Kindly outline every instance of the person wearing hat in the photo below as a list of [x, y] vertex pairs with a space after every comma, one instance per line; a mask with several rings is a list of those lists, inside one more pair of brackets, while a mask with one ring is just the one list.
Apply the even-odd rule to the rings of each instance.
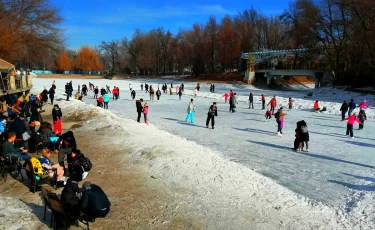
[[279, 107], [281, 108], [274, 114], [276, 121], [278, 125], [277, 133], [278, 135], [282, 135], [283, 134], [282, 131], [284, 124], [284, 118], [287, 114], [283, 112], [283, 107]]
[[346, 136], [349, 136], [349, 133], [352, 139], [354, 138], [353, 127], [354, 123], [357, 122], [360, 124], [362, 124], [362, 122], [357, 118], [357, 114], [355, 111], [352, 115], [344, 119], [348, 121], [347, 123], [347, 127]]
[[207, 129], [210, 121], [211, 119], [211, 125], [213, 130], [214, 128], [215, 122], [214, 117], [217, 116], [218, 116], [217, 111], [217, 109], [216, 102], [212, 102], [214, 103], [209, 107], [209, 110], [207, 115], [206, 126]]
[[109, 213], [111, 204], [107, 196], [103, 190], [97, 185], [91, 183], [91, 182], [87, 181], [83, 183], [83, 187], [86, 188], [91, 188], [82, 193], [81, 202], [80, 209], [81, 207], [81, 212], [89, 217], [89, 220], [94, 219], [99, 217], [103, 218], [104, 217]]

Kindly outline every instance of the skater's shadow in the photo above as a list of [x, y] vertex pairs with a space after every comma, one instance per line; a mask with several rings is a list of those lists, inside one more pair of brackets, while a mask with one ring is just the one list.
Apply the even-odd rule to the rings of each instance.
[[302, 156], [317, 158], [327, 160], [343, 163], [354, 165], [362, 167], [370, 168], [374, 168], [373, 166], [360, 163], [353, 162], [340, 159], [335, 158], [322, 155], [320, 155], [308, 153], [309, 154], [302, 154]]
[[339, 126], [327, 125], [317, 124], [315, 125], [326, 127], [337, 128], [341, 129], [345, 127], [343, 126]]
[[341, 174], [353, 177], [357, 179], [365, 180], [371, 182], [375, 183], [375, 178], [370, 177], [366, 177], [358, 176], [346, 173], [341, 173]]
[[275, 132], [272, 132], [263, 130], [248, 128], [237, 128], [233, 127], [234, 131], [235, 130], [246, 132], [250, 132], [263, 134], [268, 135], [275, 135]]
[[375, 145], [373, 144], [364, 143], [353, 141], [344, 141], [340, 140], [343, 142], [348, 143], [359, 146], [366, 147], [375, 148]]
[[315, 119], [320, 120], [335, 121], [340, 121], [336, 118], [330, 118], [318, 116], [302, 116], [305, 118]]
[[[321, 135], [325, 136], [329, 136], [343, 138], [348, 138], [342, 134], [332, 133], [321, 133], [313, 131], [309, 131], [309, 133]], [[358, 137], [358, 139], [370, 140], [375, 141], [375, 139], [368, 138], [362, 137]]]
[[161, 118], [167, 120], [172, 121], [176, 121], [177, 123], [177, 124], [189, 126], [196, 127], [201, 127], [203, 126], [199, 126], [193, 123], [184, 122], [180, 120], [172, 118], [167, 118], [163, 117]]
[[[291, 150], [291, 148], [289, 147], [278, 145], [265, 142], [261, 142], [257, 141], [248, 140], [248, 142], [256, 144], [265, 146], [279, 149]], [[274, 134], [273, 132], [272, 134]]]
[[182, 121], [174, 118], [160, 117], [163, 119], [173, 121], [179, 122]]
[[333, 180], [328, 180], [328, 182], [329, 182], [337, 184], [342, 185], [348, 188], [359, 191], [375, 191], [375, 186], [365, 185], [357, 185], [344, 182]]

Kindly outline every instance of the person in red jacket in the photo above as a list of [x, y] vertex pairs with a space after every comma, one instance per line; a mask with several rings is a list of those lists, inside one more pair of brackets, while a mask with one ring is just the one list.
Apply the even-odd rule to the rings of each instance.
[[316, 112], [320, 110], [319, 103], [319, 101], [316, 101], [314, 104], [314, 112]]
[[265, 98], [264, 94], [261, 94], [262, 106], [263, 111], [265, 108]]
[[103, 98], [101, 95], [98, 99], [97, 97], [97, 106], [102, 107], [103, 107]]
[[357, 117], [357, 113], [355, 112], [356, 113], [352, 113], [354, 114], [350, 116], [344, 119], [344, 120], [348, 120], [347, 125], [346, 137], [347, 136], [349, 136], [349, 133], [352, 139], [354, 138], [353, 131], [353, 126], [355, 122], [359, 122], [357, 123], [362, 124], [362, 123]]
[[271, 105], [271, 109], [273, 115], [274, 113], [274, 111], [277, 104], [276, 97], [275, 95], [266, 106]]

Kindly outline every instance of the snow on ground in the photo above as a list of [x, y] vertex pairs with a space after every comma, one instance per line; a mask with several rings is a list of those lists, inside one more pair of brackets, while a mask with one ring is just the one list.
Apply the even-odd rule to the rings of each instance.
[[[103, 113], [100, 121], [88, 124], [100, 127], [104, 124], [121, 124], [127, 132], [132, 133], [123, 142], [134, 149], [133, 156], [136, 163], [144, 151], [149, 151], [152, 157], [145, 167], [169, 188], [183, 187], [187, 191], [180, 198], [188, 203], [192, 209], [208, 219], [207, 229], [242, 229], [251, 227], [255, 229], [328, 229], [367, 229], [375, 228], [373, 207], [375, 186], [374, 165], [375, 146], [373, 132], [375, 125], [372, 121], [366, 121], [364, 131], [355, 130], [355, 139], [348, 139], [345, 135], [346, 122], [341, 122], [339, 116], [309, 112], [314, 100], [321, 100], [323, 106], [327, 106], [328, 113], [338, 114], [342, 99], [356, 99], [357, 103], [364, 99], [373, 105], [373, 97], [330, 88], [314, 89], [314, 98], [303, 99], [304, 92], [298, 92], [259, 90], [246, 85], [216, 84], [216, 94], [207, 93], [209, 84], [201, 84], [202, 90], [196, 100], [196, 124], [185, 123], [186, 110], [190, 96], [184, 95], [181, 102], [176, 95], [169, 96], [163, 94], [160, 101], [149, 102], [146, 94], [138, 91], [141, 79], [129, 81], [89, 80], [96, 85], [103, 86], [107, 85], [120, 87], [120, 100], [109, 102], [110, 113]], [[247, 96], [251, 90], [256, 95], [263, 93], [267, 96], [278, 95], [278, 100], [285, 108], [288, 96], [295, 98], [295, 106], [301, 110], [288, 111], [283, 137], [276, 136], [276, 124], [274, 119], [269, 123], [264, 123], [264, 111], [260, 109], [260, 101], [255, 104], [256, 109], [250, 110], [247, 105]], [[291, 150], [294, 138], [295, 123], [302, 118], [307, 122], [310, 132], [310, 153], [297, 153]], [[137, 90], [137, 98], [143, 97], [150, 107], [149, 120], [152, 125], [137, 124], [133, 121], [136, 117], [135, 102], [130, 99], [129, 84]], [[221, 95], [232, 88], [239, 96], [241, 102], [237, 108], [237, 113], [229, 113], [229, 107], [220, 100]], [[216, 120], [215, 130], [204, 128], [207, 110], [212, 101], [218, 101], [219, 115]], [[89, 108], [88, 105], [72, 103], [63, 103], [63, 111]], [[34, 85], [41, 88], [52, 83], [51, 79], [34, 79]], [[57, 86], [61, 93], [67, 80], [56, 79]], [[88, 104], [96, 104], [91, 91], [88, 96], [83, 101]], [[73, 83], [75, 90], [78, 84], [88, 84], [88, 80], [74, 79]], [[187, 94], [191, 94], [194, 84], [186, 83]], [[367, 109], [370, 118], [374, 118], [374, 109]], [[151, 84], [157, 89], [158, 80], [150, 80]]]

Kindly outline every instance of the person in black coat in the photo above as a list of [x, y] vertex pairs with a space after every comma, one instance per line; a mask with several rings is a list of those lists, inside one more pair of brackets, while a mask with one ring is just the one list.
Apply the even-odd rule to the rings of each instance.
[[49, 92], [49, 97], [51, 102], [51, 106], [53, 103], [55, 91], [56, 90], [52, 87], [50, 88], [48, 94]]
[[135, 99], [136, 95], [136, 91], [133, 89], [131, 92], [131, 96], [133, 100]]
[[350, 117], [354, 109], [357, 107], [356, 104], [352, 98], [348, 105], [349, 109], [348, 116]]
[[[295, 146], [295, 150], [300, 151], [303, 147], [304, 145], [306, 148], [306, 152], [310, 151], [308, 150], [309, 134], [306, 122], [303, 120], [297, 122], [297, 128], [295, 129], [296, 137]], [[296, 142], [298, 143], [297, 148], [296, 146]]]
[[71, 153], [72, 151], [72, 149], [76, 149], [77, 148], [76, 141], [74, 135], [72, 131], [68, 131], [60, 136], [59, 138], [56, 142], [54, 148], [55, 146], [55, 152], [58, 153], [58, 160], [60, 165], [64, 167], [64, 159], [66, 155]]
[[83, 187], [90, 187], [90, 189], [82, 193], [81, 204], [81, 212], [88, 216], [89, 218], [93, 218], [104, 217], [109, 213], [111, 204], [107, 196], [101, 188], [97, 185], [91, 183], [91, 182], [88, 181], [84, 182]]
[[137, 120], [138, 124], [140, 121], [141, 115], [143, 110], [143, 106], [142, 105], [143, 99], [141, 98], [140, 100], [136, 100], [136, 107], [138, 115]]
[[347, 102], [346, 101], [345, 99], [344, 101], [340, 109], [340, 110], [342, 114], [342, 120], [343, 122], [345, 118], [345, 114], [346, 114], [349, 108], [349, 106]]
[[212, 102], [214, 103], [209, 107], [209, 110], [207, 116], [206, 124], [206, 128], [208, 128], [210, 120], [211, 120], [211, 124], [213, 130], [214, 128], [215, 122], [214, 118], [216, 117], [214, 116], [218, 116], [217, 111], [216, 102]]
[[42, 96], [42, 101], [45, 103], [47, 103], [48, 99], [48, 95], [49, 93], [45, 87], [41, 94]]

